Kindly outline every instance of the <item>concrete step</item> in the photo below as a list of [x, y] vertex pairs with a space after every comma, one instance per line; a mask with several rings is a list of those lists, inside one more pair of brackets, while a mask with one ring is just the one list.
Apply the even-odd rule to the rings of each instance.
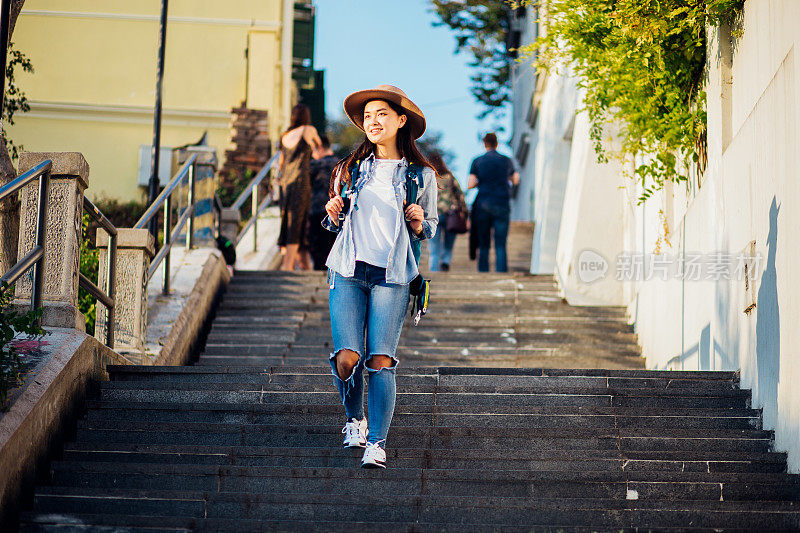
[[[749, 393], [723, 382], [701, 387], [686, 383], [664, 388], [650, 386], [637, 380], [582, 377], [542, 377], [526, 376], [506, 377], [484, 376], [475, 377], [453, 376], [421, 376], [398, 374], [397, 379], [402, 386], [403, 393], [428, 393], [445, 394], [460, 393], [466, 395], [500, 394], [515, 395], [521, 398], [538, 395], [585, 395], [590, 394], [607, 397], [668, 398], [714, 398], [749, 399]], [[298, 377], [262, 375], [261, 379], [229, 379], [225, 381], [197, 380], [112, 381], [101, 383], [101, 392], [130, 390], [157, 391], [187, 391], [198, 390], [206, 392], [219, 391], [266, 392], [274, 391], [321, 392], [332, 390], [333, 376], [329, 375]]]
[[162, 490], [229, 492], [345, 494], [355, 495], [388, 492], [394, 495], [428, 493], [456, 496], [485, 496], [488, 489], [494, 496], [541, 498], [612, 498], [623, 500], [635, 491], [639, 500], [695, 500], [728, 501], [737, 500], [794, 501], [800, 498], [800, 482], [793, 476], [782, 474], [633, 471], [629, 472], [482, 470], [392, 468], [379, 472], [350, 468], [299, 468], [129, 463], [85, 462], [75, 463], [59, 461], [51, 465], [53, 485], [58, 486], [76, 486], [99, 489], [114, 488], [146, 490], [155, 486]]
[[[495, 469], [499, 460], [507, 470], [588, 471], [623, 471], [640, 470], [690, 472], [737, 472], [786, 473], [786, 462], [784, 454], [768, 453], [735, 453], [681, 452], [680, 456], [650, 453], [639, 458], [620, 457], [618, 451], [571, 450], [567, 453], [556, 450], [509, 454], [504, 451], [443, 449], [441, 450], [410, 449], [389, 449], [388, 458], [393, 468]], [[115, 463], [119, 462], [223, 465], [273, 467], [329, 467], [352, 468], [361, 458], [361, 450], [329, 447], [319, 448], [208, 447], [156, 445], [128, 445], [120, 443], [71, 443], [64, 449], [63, 460], [75, 462], [99, 461]]]
[[[786, 473], [786, 454], [774, 452], [750, 452], [736, 449], [728, 451], [712, 449], [686, 450], [626, 450], [623, 456], [618, 449], [598, 450], [575, 450], [465, 449], [441, 447], [434, 449], [418, 447], [400, 448], [392, 447], [387, 450], [387, 457], [392, 461], [408, 462], [411, 467], [428, 468], [432, 467], [447, 468], [447, 461], [468, 463], [472, 469], [477, 461], [485, 464], [481, 468], [497, 468], [496, 460], [500, 458], [509, 462], [508, 469], [517, 464], [531, 463], [545, 466], [549, 462], [597, 462], [618, 461], [620, 470], [665, 470], [715, 472], [732, 472], [745, 471], [763, 465], [761, 472]], [[65, 445], [65, 452], [79, 452], [97, 457], [115, 453], [128, 457], [128, 462], [151, 462], [134, 460], [137, 455], [170, 459], [177, 464], [184, 462], [235, 464], [247, 465], [252, 462], [273, 460], [304, 463], [299, 466], [339, 466], [338, 462], [345, 461], [352, 467], [351, 458], [360, 458], [362, 452], [357, 449], [343, 449], [339, 445], [318, 447], [309, 446], [303, 447], [227, 446], [181, 444], [177, 445], [139, 444], [119, 442], [72, 442]], [[152, 462], [165, 462], [159, 459]], [[205, 457], [217, 459], [201, 459]]]
[[[417, 533], [449, 532], [453, 525], [445, 523], [424, 523], [416, 522], [412, 525], [402, 522], [365, 522], [362, 512], [349, 521], [324, 521], [274, 520], [198, 519], [190, 517], [156, 517], [129, 515], [108, 515], [74, 514], [63, 517], [59, 515], [29, 513], [25, 514], [26, 522], [20, 531], [27, 532], [39, 531], [56, 532], [109, 532], [130, 531], [142, 532], [181, 531], [223, 532], [236, 531], [248, 532], [279, 531], [319, 532], [362, 532], [407, 531]], [[496, 525], [491, 527], [492, 531], [504, 533], [530, 532], [531, 530], [556, 531], [567, 533], [634, 533], [638, 529], [631, 527], [609, 526], [564, 526], [560, 524], [529, 523], [532, 519], [519, 525]], [[487, 528], [486, 523], [478, 524], [459, 524], [458, 531], [466, 533], [484, 533]], [[686, 523], [697, 522], [696, 513], [678, 513], [672, 513], [673, 521]], [[720, 531], [718, 527], [711, 526], [706, 528], [694, 527], [690, 530], [697, 533], [708, 533]], [[658, 527], [657, 531], [682, 533], [688, 530], [684, 527]], [[763, 513], [763, 521], [770, 523], [777, 521], [785, 515], [779, 512], [773, 520], [771, 513]], [[726, 532], [753, 532], [751, 527], [725, 527]], [[626, 523], [630, 523], [642, 513], [626, 513]], [[772, 530], [775, 531], [794, 531], [793, 527]]]
[[[773, 432], [745, 427], [706, 427], [702, 437], [698, 437], [697, 430], [691, 427], [664, 425], [654, 421], [653, 427], [643, 427], [632, 424], [628, 427], [614, 426], [612, 417], [584, 417], [578, 420], [574, 417], [563, 417], [561, 422], [571, 422], [576, 425], [567, 436], [562, 432], [563, 425], [551, 424], [541, 417], [529, 417], [525, 424], [525, 415], [508, 416], [482, 415], [466, 416], [462, 414], [429, 416], [410, 413], [404, 416], [409, 425], [393, 424], [393, 435], [404, 435], [410, 439], [434, 436], [445, 438], [449, 436], [468, 438], [524, 438], [527, 434], [534, 438], [557, 439], [564, 437], [571, 439], [589, 439], [604, 438], [609, 435], [623, 438], [655, 439], [666, 438], [675, 439], [762, 440], [771, 438]], [[158, 422], [150, 420], [129, 421], [124, 424], [125, 430], [151, 431], [157, 429], [164, 432], [189, 433], [202, 430], [204, 425], [206, 431], [228, 434], [238, 431], [256, 434], [273, 431], [286, 425], [292, 426], [283, 433], [316, 433], [318, 427], [321, 433], [336, 433], [341, 427], [335, 417], [322, 415], [311, 424], [302, 424], [291, 417], [277, 417], [276, 423], [255, 423], [234, 421], [214, 423], [209, 422], [175, 421]], [[80, 420], [77, 424], [78, 429], [113, 430], [120, 428], [119, 421], [106, 417], [92, 417]]]
[[[548, 383], [529, 386], [489, 384], [483, 386], [423, 384], [412, 380], [398, 392], [398, 398], [407, 399], [417, 398], [412, 403], [418, 404], [427, 399], [440, 405], [485, 405], [494, 401], [499, 405], [603, 405], [625, 407], [646, 401], [659, 407], [672, 406], [678, 408], [696, 407], [713, 408], [720, 407], [749, 408], [749, 393], [736, 389], [664, 389], [619, 387], [602, 389], [577, 385]], [[315, 383], [308, 383], [301, 386], [285, 382], [239, 383], [114, 381], [101, 384], [101, 398], [107, 400], [150, 401], [172, 401], [180, 403], [191, 401], [234, 403], [273, 403], [268, 398], [277, 399], [282, 393], [288, 396], [308, 394], [309, 398], [335, 392], [331, 377], [326, 381], [324, 377]]]
[[[567, 434], [558, 429], [540, 428], [471, 428], [435, 426], [392, 426], [388, 441], [391, 448], [415, 448], [422, 446], [453, 448], [468, 447], [479, 449], [500, 450], [511, 447], [528, 450], [559, 449], [654, 451], [700, 450], [712, 446], [721, 451], [742, 451], [763, 453], [771, 450], [771, 431], [721, 429], [704, 431], [700, 436], [696, 430], [665, 428], [654, 429], [574, 428]], [[341, 423], [330, 425], [218, 424], [181, 422], [159, 423], [154, 422], [118, 423], [94, 422], [83, 420], [78, 423], [76, 442], [125, 442], [138, 444], [231, 446], [306, 447], [338, 446], [341, 442]]]
[[[407, 366], [403, 371], [409, 374], [468, 375], [503, 376], [576, 376], [645, 378], [666, 379], [670, 380], [689, 379], [708, 381], [738, 381], [739, 377], [737, 372], [725, 371], [685, 371], [667, 370], [659, 371], [639, 369], [586, 369], [582, 368], [572, 369], [492, 367], [417, 366]], [[273, 366], [267, 365], [233, 365], [211, 369], [192, 366], [181, 367], [169, 366], [142, 366], [108, 365], [108, 372], [112, 377], [118, 374], [137, 374], [145, 376], [168, 373], [239, 373], [243, 374], [260, 373], [283, 374], [311, 374], [328, 375], [329, 371], [328, 366], [316, 365]]]
[[[397, 380], [404, 380], [403, 385], [475, 386], [498, 386], [548, 388], [563, 386], [599, 389], [631, 388], [640, 389], [699, 391], [734, 390], [740, 391], [736, 374], [721, 372], [717, 373], [673, 372], [593, 370], [574, 369], [560, 372], [552, 369], [509, 369], [441, 367], [403, 367], [398, 370]], [[136, 367], [110, 366], [109, 371], [113, 381], [183, 382], [289, 383], [296, 384], [330, 382], [331, 372], [328, 365], [291, 366], [230, 366], [212, 369], [194, 366], [184, 367]]]
[[[650, 418], [663, 419], [668, 423], [670, 419], [718, 418], [722, 420], [744, 420], [751, 421], [760, 419], [761, 411], [753, 409], [723, 409], [687, 408], [671, 410], [668, 415], [663, 414], [663, 410], [642, 405], [623, 408], [604, 406], [542, 406], [522, 407], [515, 405], [420, 405], [400, 405], [395, 413], [414, 414], [423, 414], [434, 418], [440, 415], [487, 416], [495, 416], [499, 418], [511, 416], [596, 416], [603, 417], [614, 416], [621, 420], [628, 418], [640, 418], [643, 422]], [[341, 405], [337, 398], [335, 403], [314, 405], [302, 404], [240, 404], [218, 403], [136, 402], [91, 400], [87, 402], [87, 416], [95, 412], [134, 410], [139, 411], [143, 416], [148, 412], [160, 411], [171, 412], [178, 416], [185, 412], [200, 411], [212, 417], [214, 412], [225, 412], [233, 416], [245, 413], [255, 416], [261, 413], [277, 414], [281, 413], [291, 416], [310, 414], [341, 415]]]
[[[604, 366], [610, 369], [626, 369], [639, 364], [641, 359], [638, 353], [622, 356], [618, 354], [594, 354], [591, 358], [576, 352], [565, 352], [548, 349], [512, 349], [500, 351], [494, 348], [461, 349], [460, 354], [453, 356], [453, 348], [439, 349], [408, 349], [400, 347], [396, 353], [402, 364], [438, 366], [448, 364], [472, 365], [476, 367], [504, 365], [511, 367], [536, 367], [547, 366], [554, 369], [595, 368]], [[280, 347], [275, 349], [258, 347], [257, 355], [240, 356], [235, 354], [236, 349], [215, 349], [215, 353], [227, 350], [228, 354], [214, 353], [204, 353], [196, 364], [202, 366], [246, 364], [256, 365], [260, 364], [265, 365], [327, 364], [330, 346], [314, 347], [313, 355], [298, 355], [295, 348]]]
[[[215, 519], [320, 521], [345, 523], [367, 510], [371, 521], [389, 523], [410, 522], [459, 525], [486, 524], [515, 526], [520, 524], [543, 525], [564, 523], [614, 527], [623, 527], [635, 512], [644, 517], [654, 509], [668, 509], [675, 517], [692, 513], [698, 516], [697, 526], [710, 523], [717, 526], [746, 526], [758, 527], [758, 523], [735, 518], [737, 513], [756, 510], [765, 515], [783, 518], [783, 526], [788, 529], [796, 524], [798, 508], [795, 502], [769, 502], [758, 508], [748, 501], [717, 502], [695, 501], [639, 501], [629, 502], [610, 499], [563, 499], [551, 498], [536, 500], [508, 497], [407, 496], [393, 495], [393, 505], [385, 505], [385, 498], [377, 495], [362, 495], [360, 499], [347, 495], [330, 494], [322, 501], [309, 501], [307, 494], [259, 494], [248, 498], [239, 493], [221, 492], [209, 495], [184, 491], [177, 493], [150, 491], [145, 493], [117, 490], [107, 493], [85, 488], [77, 497], [55, 488], [36, 495], [36, 503], [42, 513], [66, 510], [71, 514], [94, 514], [148, 516], [174, 514], [178, 516]], [[663, 526], [670, 522], [662, 517], [657, 524]]]
[[[536, 394], [484, 392], [480, 393], [432, 391], [402, 391], [397, 394], [397, 405], [429, 405], [435, 403], [442, 406], [460, 405], [545, 406], [599, 406], [632, 407], [647, 401], [649, 406], [665, 409], [702, 407], [740, 409], [749, 407], [749, 396], [731, 390], [728, 395], [707, 396], [684, 394], [666, 394], [673, 391], [662, 391], [660, 395], [655, 395], [649, 390], [641, 390], [639, 394], [620, 394], [613, 396], [605, 394], [582, 394], [578, 392], [555, 391]], [[250, 390], [216, 384], [212, 387], [188, 387], [180, 389], [158, 389], [155, 385], [151, 388], [124, 388], [105, 385], [102, 390], [102, 400], [153, 402], [254, 404], [291, 403], [314, 405], [336, 403], [340, 398], [332, 387], [322, 387], [317, 391], [298, 391], [291, 387], [275, 386], [264, 390], [260, 387]]]
[[[679, 416], [641, 415], [635, 412], [627, 416], [614, 413], [604, 414], [593, 414], [579, 411], [561, 414], [553, 413], [449, 413], [447, 409], [438, 409], [432, 413], [422, 413], [402, 407], [394, 412], [393, 424], [403, 425], [488, 428], [520, 427], [533, 428], [556, 428], [560, 427], [597, 428], [615, 427], [627, 429], [636, 428], [727, 429], [760, 429], [760, 416], [743, 417], [707, 415]], [[126, 421], [178, 422], [242, 424], [299, 424], [306, 425], [329, 424], [341, 417], [341, 407], [336, 405], [316, 406], [321, 409], [297, 408], [291, 405], [259, 405], [265, 409], [231, 409], [225, 403], [210, 409], [176, 409], [174, 404], [165, 404], [160, 408], [140, 409], [133, 403], [118, 402], [119, 408], [91, 409], [84, 418], [91, 422], [109, 422], [118, 423]], [[486, 407], [483, 411], [497, 411]]]

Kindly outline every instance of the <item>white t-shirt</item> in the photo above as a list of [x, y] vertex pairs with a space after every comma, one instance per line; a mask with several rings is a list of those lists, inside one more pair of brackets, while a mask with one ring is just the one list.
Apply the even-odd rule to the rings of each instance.
[[378, 267], [386, 268], [388, 264], [388, 258], [394, 244], [397, 221], [401, 214], [397, 206], [392, 178], [400, 160], [376, 159], [372, 179], [360, 190], [358, 198], [358, 209], [353, 211], [354, 236], [356, 255], [356, 259]]

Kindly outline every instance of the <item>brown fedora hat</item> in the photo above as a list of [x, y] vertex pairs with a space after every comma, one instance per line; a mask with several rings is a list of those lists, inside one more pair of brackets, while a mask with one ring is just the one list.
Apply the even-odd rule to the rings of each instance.
[[373, 89], [363, 90], [355, 92], [346, 97], [344, 101], [344, 110], [354, 125], [363, 131], [363, 110], [368, 101], [379, 100], [389, 101], [403, 108], [407, 117], [407, 126], [414, 140], [421, 137], [426, 128], [426, 121], [424, 115], [418, 106], [412, 102], [402, 90], [392, 85], [380, 85]]

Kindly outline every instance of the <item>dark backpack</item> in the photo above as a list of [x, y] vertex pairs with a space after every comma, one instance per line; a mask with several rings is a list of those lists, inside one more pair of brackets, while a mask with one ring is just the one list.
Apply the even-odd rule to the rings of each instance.
[[222, 253], [227, 265], [234, 265], [236, 262], [236, 248], [233, 240], [221, 235], [216, 238], [217, 247]]

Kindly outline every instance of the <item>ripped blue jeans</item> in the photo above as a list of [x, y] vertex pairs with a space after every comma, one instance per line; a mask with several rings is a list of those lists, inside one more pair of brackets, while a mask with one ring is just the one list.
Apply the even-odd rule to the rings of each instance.
[[[363, 368], [367, 369], [369, 382], [367, 403], [369, 432], [368, 442], [385, 446], [385, 441], [394, 411], [396, 392], [396, 369], [398, 361], [395, 355], [409, 301], [409, 286], [385, 282], [385, 269], [357, 261], [353, 277], [347, 278], [331, 271], [329, 302], [334, 350], [329, 357], [335, 384], [341, 395], [347, 418], [364, 419], [363, 398], [364, 381], [362, 376]], [[350, 377], [345, 381], [339, 377], [334, 356], [344, 349], [350, 350], [359, 354], [359, 360]], [[366, 362], [374, 355], [384, 355], [392, 358], [392, 366], [375, 370], [367, 367]]]

